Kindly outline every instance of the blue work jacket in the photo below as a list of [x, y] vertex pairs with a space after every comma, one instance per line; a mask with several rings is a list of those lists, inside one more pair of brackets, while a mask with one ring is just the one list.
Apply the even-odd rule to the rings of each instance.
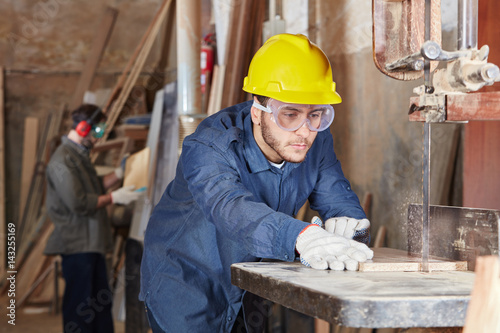
[[304, 161], [300, 163], [286, 163], [282, 169], [272, 166], [260, 150], [253, 136], [250, 110], [252, 102], [248, 101], [225, 109], [205, 119], [193, 134], [185, 139], [174, 179], [168, 186], [161, 199], [154, 209], [146, 230], [141, 271], [141, 286], [140, 299], [144, 300], [161, 327], [167, 332], [230, 332], [240, 308], [243, 291], [231, 283], [230, 265], [239, 262], [253, 262], [265, 258], [294, 261], [296, 237], [309, 224], [293, 218], [308, 198], [311, 206], [324, 219], [336, 216], [348, 216], [361, 219], [366, 217], [355, 194], [344, 176], [333, 149], [333, 140], [330, 131], [319, 132]]

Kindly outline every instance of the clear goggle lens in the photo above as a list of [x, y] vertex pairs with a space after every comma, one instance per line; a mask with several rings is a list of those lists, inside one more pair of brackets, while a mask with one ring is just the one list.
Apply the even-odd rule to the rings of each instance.
[[316, 105], [296, 104], [284, 103], [278, 100], [270, 99], [268, 102], [268, 106], [263, 106], [254, 101], [253, 106], [261, 110], [272, 114], [273, 121], [282, 129], [288, 131], [295, 131], [302, 127], [305, 123], [311, 131], [322, 131], [329, 128], [334, 118], [334, 108], [330, 105]]
[[102, 138], [105, 132], [106, 126], [107, 126], [106, 123], [102, 122], [95, 124], [92, 127], [91, 131], [91, 135], [95, 138]]

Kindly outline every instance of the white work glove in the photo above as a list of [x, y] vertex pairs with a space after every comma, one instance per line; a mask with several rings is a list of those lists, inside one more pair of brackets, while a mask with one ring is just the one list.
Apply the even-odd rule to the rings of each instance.
[[118, 179], [123, 179], [125, 170], [126, 162], [128, 155], [126, 155], [126, 156], [122, 158], [122, 160], [120, 164], [114, 171], [115, 174]]
[[333, 234], [319, 227], [321, 221], [318, 217], [314, 217], [312, 221], [313, 225], [306, 227], [298, 236], [296, 242], [296, 248], [300, 255], [301, 264], [316, 269], [349, 270], [354, 271], [358, 269], [358, 263], [373, 258], [373, 251], [369, 249], [366, 245], [336, 234]]
[[119, 167], [117, 167], [114, 171], [115, 174], [118, 179], [123, 179], [124, 175], [124, 171], [121, 166]]
[[135, 185], [131, 185], [129, 186], [122, 187], [112, 192], [111, 193], [111, 198], [113, 203], [118, 204], [127, 205], [134, 201], [138, 199], [142, 194], [141, 192], [136, 192], [134, 191]]
[[326, 220], [325, 225], [325, 230], [331, 233], [351, 239], [368, 245], [370, 240], [370, 223], [368, 219], [363, 219], [359, 220], [354, 218], [346, 217], [334, 217]]

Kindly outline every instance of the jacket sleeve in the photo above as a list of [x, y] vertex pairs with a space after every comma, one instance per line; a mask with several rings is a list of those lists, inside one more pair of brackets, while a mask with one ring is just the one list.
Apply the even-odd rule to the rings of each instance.
[[184, 177], [188, 184], [188, 188], [193, 195], [196, 202], [209, 222], [214, 223], [217, 229], [226, 236], [236, 240], [252, 255], [256, 257], [278, 259], [291, 262], [295, 256], [295, 243], [298, 235], [308, 223], [297, 220], [285, 214], [275, 211], [264, 203], [257, 201], [253, 194], [243, 185], [238, 172], [225, 157], [223, 152], [204, 143], [192, 140], [185, 140], [181, 160], [183, 168]]
[[331, 217], [344, 216], [360, 219], [367, 217], [361, 206], [357, 195], [352, 191], [350, 183], [345, 177], [342, 170], [340, 161], [337, 158], [333, 148], [333, 139], [330, 133], [322, 140], [321, 155], [319, 163], [318, 179], [314, 189], [309, 198], [311, 208], [315, 210], [319, 213], [323, 220], [325, 220]]
[[49, 164], [46, 171], [49, 185], [53, 187], [59, 198], [68, 209], [77, 215], [85, 216], [94, 214], [96, 210], [97, 202], [99, 195], [94, 193], [87, 193], [85, 186], [83, 183], [83, 179], [79, 176], [83, 171], [78, 169], [77, 165], [74, 165], [69, 157], [65, 157], [64, 160], [56, 160], [50, 163]]

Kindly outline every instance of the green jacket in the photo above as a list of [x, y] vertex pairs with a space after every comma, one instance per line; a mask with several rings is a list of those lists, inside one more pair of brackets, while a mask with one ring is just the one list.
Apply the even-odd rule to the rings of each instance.
[[112, 249], [111, 227], [105, 208], [96, 208], [99, 196], [104, 194], [102, 182], [91, 163], [87, 149], [75, 143], [64, 136], [61, 144], [53, 154], [47, 166], [46, 172], [47, 186], [46, 205], [48, 216], [53, 223], [55, 228], [47, 243], [44, 253], [48, 255], [59, 254], [71, 254], [85, 252], [107, 253]]

